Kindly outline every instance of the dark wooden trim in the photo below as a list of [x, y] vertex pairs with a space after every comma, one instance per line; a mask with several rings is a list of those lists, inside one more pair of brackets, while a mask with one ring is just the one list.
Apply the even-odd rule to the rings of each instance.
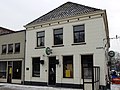
[[65, 45], [53, 45], [55, 46], [51, 46], [54, 47], [63, 47]]
[[83, 89], [83, 85], [81, 84], [74, 84], [62, 83], [56, 83], [56, 87], [61, 87], [70, 88]]
[[[55, 87], [59, 87], [70, 88], [83, 89], [83, 84], [75, 84], [61, 83], [57, 83], [53, 86]], [[49, 83], [45, 82], [37, 82], [29, 81], [25, 81], [24, 83], [25, 85], [29, 85], [42, 86], [50, 86], [53, 87], [50, 85], [47, 84]]]
[[46, 47], [44, 46], [40, 46], [42, 47], [35, 47], [35, 49], [42, 49]]
[[84, 42], [80, 42], [82, 43], [75, 43], [71, 44], [72, 46], [77, 45], [85, 45], [87, 43]]
[[24, 83], [25, 85], [29, 85], [42, 86], [47, 86], [47, 82], [37, 82], [29, 81], [25, 81]]

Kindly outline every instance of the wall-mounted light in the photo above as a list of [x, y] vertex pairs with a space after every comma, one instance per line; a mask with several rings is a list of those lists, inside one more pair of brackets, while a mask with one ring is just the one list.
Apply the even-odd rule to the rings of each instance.
[[54, 63], [59, 64], [59, 58], [60, 57], [56, 56], [56, 62]]
[[44, 60], [40, 60], [40, 64], [44, 65], [42, 64], [44, 64]]
[[44, 57], [43, 59], [44, 55], [42, 55], [40, 59], [40, 64], [42, 64], [43, 66], [44, 62]]

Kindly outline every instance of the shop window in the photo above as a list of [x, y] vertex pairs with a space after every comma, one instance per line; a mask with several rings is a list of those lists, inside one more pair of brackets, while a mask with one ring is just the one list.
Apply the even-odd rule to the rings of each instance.
[[85, 28], [84, 23], [83, 25], [79, 25], [73, 26], [74, 39], [74, 43], [78, 43], [85, 42]]
[[39, 32], [37, 32], [37, 47], [45, 46], [44, 45], [45, 32], [43, 31]]
[[13, 44], [8, 44], [8, 53], [13, 53]]
[[2, 45], [2, 54], [6, 54], [7, 50], [7, 45]]
[[[92, 78], [92, 74], [93, 62], [93, 55], [82, 55], [81, 58], [82, 72], [81, 71], [82, 75], [82, 79], [83, 77], [84, 75], [84, 79], [91, 79]], [[83, 75], [83, 71], [84, 69], [84, 73]]]
[[40, 57], [35, 57], [37, 58], [32, 58], [32, 76], [35, 77], [40, 77]]
[[58, 28], [60, 29], [54, 29], [54, 45], [64, 44], [63, 43], [63, 28]]
[[4, 62], [0, 62], [0, 78], [6, 78], [7, 65], [7, 62], [2, 61]]
[[63, 56], [63, 78], [73, 78], [73, 56]]
[[21, 71], [22, 65], [22, 61], [13, 61], [13, 79], [21, 79]]
[[20, 43], [15, 43], [15, 53], [20, 53]]

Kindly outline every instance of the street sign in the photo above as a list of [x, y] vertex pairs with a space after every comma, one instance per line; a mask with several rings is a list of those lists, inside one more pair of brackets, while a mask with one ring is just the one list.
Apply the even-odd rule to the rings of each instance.
[[109, 51], [108, 54], [110, 57], [114, 57], [115, 56], [115, 52], [113, 51]]

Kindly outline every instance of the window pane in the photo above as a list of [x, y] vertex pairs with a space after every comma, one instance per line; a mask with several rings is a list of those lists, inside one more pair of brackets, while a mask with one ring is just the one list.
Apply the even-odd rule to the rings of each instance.
[[84, 78], [87, 79], [91, 79], [92, 77], [92, 68], [86, 68], [88, 67], [84, 68]]
[[79, 35], [80, 37], [79, 33], [74, 33], [74, 41], [75, 43], [80, 42]]
[[38, 38], [38, 48], [40, 46], [44, 46], [44, 37], [40, 37], [42, 38]]
[[85, 41], [85, 37], [84, 34], [85, 36], [84, 32], [81, 32], [80, 35], [79, 40], [80, 38], [80, 42], [84, 42]]
[[63, 56], [63, 77], [66, 78], [73, 78], [73, 56]]
[[78, 25], [73, 27], [74, 29], [74, 31], [79, 31], [77, 32], [82, 31], [84, 30], [84, 25]]
[[45, 32], [43, 30], [42, 32], [38, 32], [37, 35], [37, 47], [44, 46], [44, 36]]
[[62, 34], [63, 33], [63, 29], [61, 28], [59, 29], [54, 29], [54, 34]]
[[84, 25], [76, 25], [78, 26], [73, 26], [74, 38], [74, 43], [76, 43], [85, 42], [85, 38]]
[[0, 78], [6, 78], [7, 65], [7, 62], [0, 62]]
[[13, 44], [8, 44], [8, 53], [13, 53]]
[[55, 45], [59, 44], [62, 44], [63, 42], [63, 35], [56, 35], [55, 38], [55, 43], [54, 41]]
[[19, 54], [20, 50], [20, 43], [15, 43], [15, 52], [18, 52]]
[[43, 37], [44, 35], [44, 31], [39, 32], [37, 33], [37, 37]]
[[6, 54], [7, 49], [7, 45], [2, 45], [2, 54]]
[[40, 57], [36, 57], [38, 58], [33, 58], [32, 61], [32, 70], [33, 68], [32, 72], [32, 76], [35, 77], [39, 77], [40, 75]]
[[[83, 55], [81, 57], [82, 70], [84, 70], [84, 74], [82, 74], [82, 78], [83, 78], [83, 75], [84, 75], [84, 77], [85, 79], [91, 79], [92, 78], [92, 68], [93, 68], [93, 55]], [[83, 72], [83, 71], [82, 72]]]
[[63, 29], [61, 28], [59, 29], [54, 29], [54, 45], [64, 44], [63, 43]]

